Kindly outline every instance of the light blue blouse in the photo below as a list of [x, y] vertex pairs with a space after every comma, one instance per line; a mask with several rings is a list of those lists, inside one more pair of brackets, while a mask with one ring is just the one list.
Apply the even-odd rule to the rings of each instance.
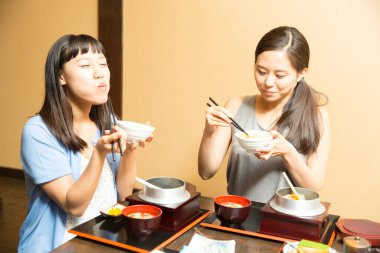
[[[20, 158], [24, 172], [28, 197], [28, 209], [26, 218], [20, 230], [19, 239], [18, 252], [48, 252], [57, 247], [61, 244], [65, 230], [67, 214], [52, 200], [42, 191], [40, 184], [48, 182], [69, 174], [72, 174], [74, 181], [78, 180], [80, 173], [80, 152], [74, 152], [63, 145], [51, 132], [40, 116], [38, 114], [27, 121], [22, 133]], [[119, 156], [116, 154], [116, 161], [112, 162], [112, 158], [109, 154], [107, 158], [114, 175], [114, 181], [119, 162]], [[101, 136], [99, 131], [95, 141]]]

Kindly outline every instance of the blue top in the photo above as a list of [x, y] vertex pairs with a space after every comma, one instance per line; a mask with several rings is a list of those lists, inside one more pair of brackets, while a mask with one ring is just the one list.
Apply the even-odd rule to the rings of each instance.
[[[37, 115], [28, 120], [22, 132], [21, 147], [21, 152], [20, 157], [25, 177], [26, 187], [28, 195], [28, 209], [26, 218], [20, 230], [19, 239], [18, 252], [48, 252], [57, 247], [62, 243], [66, 223], [67, 215], [61, 208], [42, 191], [40, 184], [48, 182], [69, 174], [72, 174], [74, 181], [77, 181], [80, 175], [80, 152], [74, 152], [63, 145], [51, 132], [41, 117]], [[116, 161], [112, 162], [112, 158], [108, 154], [107, 159], [113, 172], [114, 180], [119, 163], [120, 155], [115, 155]], [[96, 137], [96, 141], [100, 136], [100, 130]]]

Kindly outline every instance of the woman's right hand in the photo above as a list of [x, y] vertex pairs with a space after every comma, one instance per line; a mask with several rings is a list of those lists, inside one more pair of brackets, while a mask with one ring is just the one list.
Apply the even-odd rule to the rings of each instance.
[[99, 138], [96, 144], [95, 148], [101, 153], [105, 155], [106, 155], [112, 151], [112, 142], [114, 147], [115, 152], [120, 152], [119, 147], [119, 145], [117, 145], [118, 140], [120, 140], [120, 143], [123, 150], [127, 149], [126, 148], [126, 142], [127, 136], [125, 132], [120, 128], [116, 125], [113, 130], [115, 131], [112, 134], [110, 130], [105, 130], [105, 131], [104, 135]]
[[219, 106], [210, 106], [206, 112], [206, 121], [209, 126], [215, 126], [230, 127], [231, 125], [231, 120], [229, 119], [230, 115], [231, 115], [229, 111], [223, 107]]
[[233, 118], [241, 104], [243, 97], [236, 97], [228, 100], [224, 107], [220, 106], [210, 106], [206, 112], [206, 121], [204, 130], [198, 155], [198, 173], [204, 180], [211, 178], [217, 171], [220, 167], [227, 152], [231, 139], [232, 132], [231, 129], [231, 121], [229, 117]]

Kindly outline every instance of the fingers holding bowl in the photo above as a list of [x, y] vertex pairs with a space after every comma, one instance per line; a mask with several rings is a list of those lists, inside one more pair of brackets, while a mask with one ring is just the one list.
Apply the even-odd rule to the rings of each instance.
[[151, 141], [153, 136], [152, 134], [155, 129], [156, 128], [152, 126], [147, 124], [143, 124], [135, 122], [129, 121], [118, 121], [117, 123], [120, 128], [126, 133], [126, 137], [127, 141], [136, 141], [138, 144], [140, 141], [149, 142]]

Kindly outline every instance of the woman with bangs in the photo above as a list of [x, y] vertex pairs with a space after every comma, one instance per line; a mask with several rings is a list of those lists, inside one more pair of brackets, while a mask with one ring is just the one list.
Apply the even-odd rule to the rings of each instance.
[[[323, 186], [329, 151], [330, 139], [330, 130], [328, 114], [322, 105], [327, 104], [327, 97], [310, 86], [305, 79], [309, 65], [310, 50], [306, 39], [295, 27], [281, 26], [271, 30], [262, 37], [255, 50], [254, 76], [259, 94], [230, 98], [224, 106], [211, 106], [206, 113], [206, 121], [198, 157], [198, 171], [200, 176], [206, 180], [214, 176], [220, 167], [229, 147], [230, 151], [227, 169], [227, 190], [229, 194], [244, 196], [254, 201], [266, 203], [273, 197], [277, 190], [288, 186], [282, 172], [286, 172], [296, 186], [307, 188], [320, 192]], [[272, 133], [273, 139], [267, 147], [257, 148], [254, 154], [247, 153], [238, 143], [234, 135], [237, 130], [231, 127], [231, 121], [228, 116], [233, 117], [243, 129], [251, 129], [268, 131]]]
[[[136, 147], [145, 147], [145, 142], [126, 142], [126, 133], [115, 125], [111, 133], [109, 105], [110, 73], [105, 55], [105, 51], [100, 42], [88, 35], [66, 35], [55, 41], [48, 54], [45, 66], [45, 98], [41, 109], [38, 114], [30, 118], [24, 127], [22, 134], [20, 159], [24, 170], [28, 197], [28, 209], [27, 216], [20, 230], [18, 252], [48, 252], [73, 237], [67, 230], [99, 215], [99, 211], [110, 207], [131, 194], [135, 183], [136, 171]], [[119, 141], [121, 145], [114, 145], [116, 154], [111, 157], [112, 145]], [[146, 141], [151, 141], [153, 137], [149, 137]], [[124, 156], [120, 155], [124, 150]]]

